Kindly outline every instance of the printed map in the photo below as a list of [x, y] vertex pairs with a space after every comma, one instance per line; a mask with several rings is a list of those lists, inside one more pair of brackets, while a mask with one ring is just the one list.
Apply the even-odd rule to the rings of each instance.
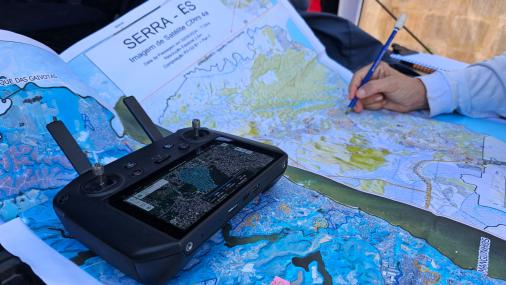
[[[311, 36], [285, 1], [221, 1], [225, 8], [235, 10], [233, 32], [225, 43], [156, 93], [145, 97], [142, 103], [157, 122], [172, 131], [185, 126], [196, 116], [208, 127], [249, 137], [279, 146], [289, 154], [291, 167], [281, 181], [246, 207], [221, 231], [200, 248], [193, 258], [170, 284], [268, 284], [277, 276], [296, 284], [502, 284], [506, 281], [506, 239], [505, 162], [497, 154], [506, 152], [505, 142], [472, 132], [461, 126], [429, 120], [423, 112], [405, 115], [383, 112], [344, 115], [346, 91], [349, 73], [326, 57], [320, 44]], [[55, 193], [76, 175], [44, 127], [55, 117], [63, 121], [91, 159], [106, 162], [122, 156], [139, 146], [137, 133], [129, 127], [118, 101], [125, 94], [83, 54], [65, 64], [50, 52], [25, 44], [0, 41], [0, 53], [6, 59], [0, 62], [0, 166], [0, 218], [5, 221], [20, 216], [41, 239], [105, 284], [136, 284], [67, 234], [52, 210], [51, 200]], [[491, 239], [488, 276], [476, 271], [479, 237]], [[352, 190], [333, 181], [348, 185], [361, 191]]]
[[[463, 127], [430, 120], [425, 113], [408, 115], [385, 112], [368, 112], [346, 116], [345, 109], [349, 72], [328, 59], [321, 44], [305, 30], [283, 3], [272, 3], [268, 1], [239, 1], [239, 8], [225, 1], [228, 6], [244, 13], [243, 18], [249, 21], [242, 32], [232, 33], [225, 43], [202, 58], [197, 65], [182, 71], [180, 75], [154, 93], [145, 95], [141, 102], [156, 122], [170, 130], [186, 127], [197, 116], [205, 126], [252, 138], [279, 146], [289, 154], [291, 165], [313, 172], [360, 190], [414, 206], [488, 232], [506, 240], [506, 186], [498, 186], [495, 195], [482, 189], [490, 189], [490, 179], [475, 179], [473, 183], [468, 183], [460, 176], [469, 175], [480, 177], [489, 170], [496, 168], [504, 169], [504, 160], [483, 160], [483, 154], [487, 151], [486, 136], [472, 132]], [[70, 67], [90, 86], [99, 91], [97, 99], [112, 109], [124, 93], [82, 53], [69, 62]], [[498, 206], [491, 208], [479, 201], [483, 195], [497, 197]], [[494, 153], [506, 153], [506, 143], [498, 140], [494, 146]], [[499, 171], [496, 179], [504, 181], [503, 171]], [[124, 131], [123, 126], [114, 127], [120, 135]], [[252, 17], [247, 11], [255, 11]], [[247, 9], [252, 4], [256, 9]]]

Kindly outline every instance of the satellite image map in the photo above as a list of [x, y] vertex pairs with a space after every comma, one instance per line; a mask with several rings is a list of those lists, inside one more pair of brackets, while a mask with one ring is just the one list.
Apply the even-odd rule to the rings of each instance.
[[[0, 219], [6, 222], [18, 216], [46, 243], [104, 284], [138, 284], [68, 235], [52, 210], [52, 196], [77, 175], [44, 126], [56, 117], [64, 122], [92, 162], [110, 162], [148, 143], [120, 101], [133, 92], [156, 123], [171, 131], [186, 127], [195, 116], [207, 127], [276, 145], [288, 153], [290, 166], [282, 179], [270, 190], [260, 195], [201, 247], [170, 284], [506, 284], [506, 144], [499, 128], [497, 136], [474, 132], [465, 126], [429, 118], [426, 112], [400, 114], [384, 111], [345, 115], [347, 88], [351, 73], [327, 57], [323, 47], [286, 0], [192, 0], [195, 8], [183, 26], [164, 29], [165, 43], [146, 45], [123, 61], [102, 57], [101, 52], [123, 35], [114, 28], [133, 22], [148, 11], [155, 11], [128, 28], [156, 21], [182, 1], [150, 1], [60, 55], [42, 47], [25, 42], [0, 39]], [[171, 23], [183, 17], [171, 14]], [[167, 47], [168, 38], [177, 43]], [[454, 121], [452, 115], [443, 121]]]

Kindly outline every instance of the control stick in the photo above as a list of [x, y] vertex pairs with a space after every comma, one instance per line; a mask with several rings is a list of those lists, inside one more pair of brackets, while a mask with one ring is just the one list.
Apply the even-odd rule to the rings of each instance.
[[92, 168], [93, 173], [98, 179], [98, 183], [101, 187], [105, 185], [106, 183], [106, 181], [104, 173], [104, 166], [100, 163], [95, 163]]
[[192, 126], [194, 134], [194, 136], [196, 139], [200, 137], [200, 120], [198, 119], [193, 119], [192, 122]]

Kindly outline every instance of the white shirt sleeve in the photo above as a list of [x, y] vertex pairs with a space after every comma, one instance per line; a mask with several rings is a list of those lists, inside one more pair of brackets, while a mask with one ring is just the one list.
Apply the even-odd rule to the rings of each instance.
[[431, 116], [456, 111], [464, 115], [472, 117], [506, 117], [506, 53], [505, 53], [490, 60], [471, 65], [465, 69], [457, 71], [447, 72], [437, 72], [420, 78], [426, 87]]

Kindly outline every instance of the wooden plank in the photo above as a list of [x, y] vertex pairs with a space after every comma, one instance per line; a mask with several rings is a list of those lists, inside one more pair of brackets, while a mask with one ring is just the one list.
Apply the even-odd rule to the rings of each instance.
[[[506, 0], [378, 0], [397, 16], [402, 12], [408, 15], [406, 26], [426, 45], [435, 53], [470, 63], [487, 59], [506, 51]], [[364, 0], [359, 26], [367, 32], [384, 42], [391, 31], [394, 21], [381, 7], [376, 0]], [[423, 47], [419, 44], [405, 31], [401, 31], [395, 41], [400, 44], [419, 51], [424, 51]]]

